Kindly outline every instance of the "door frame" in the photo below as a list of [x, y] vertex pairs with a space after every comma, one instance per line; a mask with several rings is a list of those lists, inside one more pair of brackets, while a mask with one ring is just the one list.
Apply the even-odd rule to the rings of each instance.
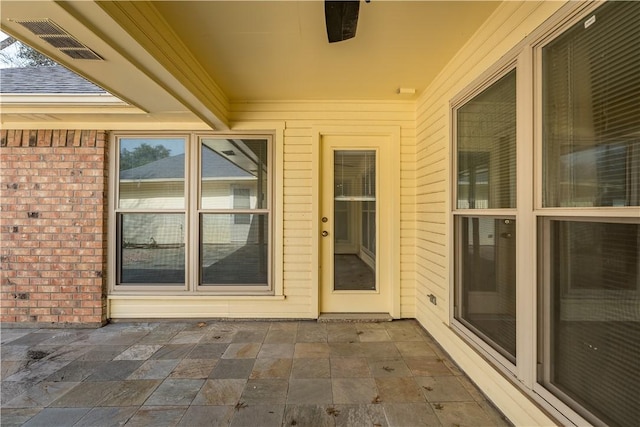
[[320, 288], [321, 280], [320, 276], [321, 240], [321, 192], [320, 183], [322, 168], [321, 160], [323, 136], [338, 136], [342, 137], [355, 136], [366, 136], [387, 137], [391, 146], [389, 151], [390, 155], [388, 159], [379, 159], [388, 163], [391, 176], [380, 177], [389, 182], [392, 189], [387, 202], [392, 206], [389, 215], [389, 241], [392, 246], [389, 258], [378, 262], [388, 262], [388, 277], [380, 279], [386, 281], [390, 284], [388, 305], [389, 315], [393, 318], [400, 318], [400, 173], [400, 126], [372, 126], [313, 126], [312, 131], [312, 234], [311, 238], [312, 246], [312, 275], [311, 308], [316, 319], [320, 314]]

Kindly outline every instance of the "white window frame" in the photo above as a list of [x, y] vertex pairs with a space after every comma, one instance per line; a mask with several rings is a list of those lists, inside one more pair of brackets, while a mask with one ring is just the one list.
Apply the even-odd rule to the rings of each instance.
[[[457, 110], [512, 71], [516, 71], [516, 103], [521, 89], [521, 69], [520, 58], [512, 54], [489, 70], [451, 101], [450, 105], [451, 133], [451, 201], [452, 217], [450, 228], [452, 254], [451, 258], [451, 291], [450, 300], [452, 304], [450, 312], [450, 321], [453, 329], [478, 350], [496, 362], [499, 366], [501, 371], [511, 376], [515, 376], [520, 353], [518, 344], [516, 344], [516, 364], [514, 363], [494, 348], [464, 322], [456, 318], [457, 311], [461, 305], [461, 296], [457, 289], [458, 285], [458, 279], [461, 275], [461, 267], [454, 261], [461, 258], [462, 236], [458, 235], [458, 225], [460, 218], [466, 217], [501, 218], [516, 220], [516, 246], [519, 250], [519, 237], [520, 227], [519, 215], [521, 178], [518, 164], [520, 153], [521, 137], [519, 129], [520, 121], [519, 108], [516, 112], [516, 207], [495, 209], [481, 208], [458, 208], [458, 178], [457, 114]], [[520, 323], [518, 298], [516, 300], [516, 324]], [[516, 343], [519, 335], [516, 328]], [[518, 262], [516, 257], [516, 272]]]
[[[193, 203], [193, 210], [194, 220], [198, 225], [194, 227], [197, 237], [193, 237], [195, 242], [200, 246], [200, 215], [214, 214], [230, 215], [229, 227], [235, 227], [234, 220], [234, 214], [267, 215], [268, 248], [267, 253], [267, 286], [248, 284], [227, 284], [211, 285], [203, 284], [200, 275], [200, 247], [197, 248], [198, 260], [193, 259], [192, 263], [194, 281], [193, 285], [195, 292], [203, 294], [256, 295], [273, 294], [273, 214], [272, 210], [274, 193], [273, 172], [273, 157], [274, 138], [270, 135], [222, 134], [198, 134], [196, 146], [200, 154], [204, 140], [217, 139], [259, 139], [267, 141], [267, 195], [266, 206], [261, 208], [237, 209], [233, 208], [233, 200], [230, 200], [230, 206], [226, 209], [214, 209], [201, 207], [201, 197], [202, 191], [200, 187], [201, 161], [195, 169], [199, 172], [193, 174], [196, 181], [197, 194]], [[230, 186], [232, 196], [235, 188], [247, 188], [235, 185]], [[196, 158], [200, 160], [199, 154]], [[251, 199], [251, 190], [249, 196]]]
[[[602, 222], [638, 223], [638, 207], [593, 207], [567, 208], [543, 207], [542, 200], [542, 81], [541, 56], [543, 47], [577, 23], [587, 19], [603, 2], [570, 2], [563, 6], [549, 19], [503, 56], [501, 60], [458, 93], [450, 102], [450, 225], [450, 302], [449, 319], [452, 329], [473, 348], [480, 353], [515, 386], [546, 410], [563, 425], [588, 425], [599, 422], [580, 408], [573, 408], [539, 382], [545, 368], [540, 362], [549, 350], [548, 344], [538, 334], [549, 335], [539, 329], [539, 321], [549, 307], [548, 291], [540, 294], [539, 280], [548, 287], [547, 271], [549, 259], [544, 257], [539, 261], [539, 234], [547, 233], [543, 238], [548, 239], [548, 225], [553, 219], [560, 219]], [[516, 304], [517, 319], [516, 340], [516, 365], [512, 364], [476, 335], [455, 319], [455, 276], [460, 273], [455, 270], [455, 258], [460, 257], [454, 231], [458, 216], [505, 216], [505, 210], [457, 209], [457, 160], [455, 110], [501, 77], [510, 66], [517, 67], [516, 99], [517, 111], [517, 204], [513, 214], [516, 219], [517, 249], [516, 272], [517, 289]]]
[[[143, 295], [148, 296], [187, 295], [256, 296], [281, 294], [282, 290], [274, 278], [274, 250], [278, 237], [274, 231], [274, 217], [277, 209], [275, 201], [275, 157], [276, 135], [266, 132], [251, 132], [239, 134], [195, 132], [130, 132], [112, 132], [110, 155], [113, 160], [110, 164], [110, 175], [108, 239], [108, 290], [110, 295]], [[202, 138], [215, 139], [253, 139], [266, 140], [267, 148], [267, 194], [266, 207], [259, 209], [254, 209], [251, 213], [267, 215], [268, 245], [268, 269], [266, 285], [200, 285], [199, 270], [200, 265], [199, 214], [209, 212], [225, 213], [232, 216], [235, 212], [232, 206], [224, 211], [200, 209], [200, 146]], [[176, 285], [160, 284], [117, 284], [119, 249], [118, 234], [118, 216], [122, 213], [159, 213], [183, 213], [185, 217], [185, 282]], [[150, 139], [185, 138], [185, 200], [184, 209], [153, 210], [123, 209], [118, 208], [119, 196], [119, 156], [120, 140], [129, 138], [145, 138]]]
[[[538, 228], [539, 237], [534, 239], [537, 251], [542, 254], [537, 261], [533, 258], [532, 263], [539, 263], [536, 280], [539, 293], [536, 297], [538, 302], [538, 313], [536, 333], [539, 342], [534, 346], [540, 357], [539, 371], [533, 387], [535, 393], [562, 411], [564, 416], [576, 424], [593, 423], [597, 425], [602, 423], [577, 404], [570, 406], [560, 399], [561, 395], [568, 403], [573, 401], [553, 385], [541, 383], [549, 379], [550, 341], [549, 320], [551, 316], [550, 299], [549, 295], [551, 279], [549, 275], [550, 262], [549, 253], [545, 247], [538, 247], [540, 240], [545, 244], [550, 241], [550, 225], [553, 220], [583, 221], [597, 223], [607, 222], [626, 223], [638, 223], [638, 214], [640, 208], [636, 206], [622, 207], [543, 207], [543, 177], [542, 84], [542, 54], [543, 48], [574, 26], [589, 19], [599, 6], [603, 6], [601, 1], [571, 7], [562, 21], [556, 22], [555, 27], [541, 35], [531, 44], [534, 79], [535, 155], [535, 191], [533, 195], [535, 202], [534, 220]], [[577, 291], [584, 297], [593, 292], [588, 291]]]

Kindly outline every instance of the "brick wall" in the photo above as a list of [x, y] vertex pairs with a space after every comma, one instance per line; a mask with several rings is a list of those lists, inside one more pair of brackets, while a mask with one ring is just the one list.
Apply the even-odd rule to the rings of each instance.
[[99, 326], [106, 321], [106, 293], [105, 286], [106, 264], [107, 196], [108, 168], [107, 132], [92, 130], [1, 130], [0, 135], [1, 247], [0, 258], [1, 278], [0, 303], [0, 321], [4, 324], [19, 323], [23, 326]]

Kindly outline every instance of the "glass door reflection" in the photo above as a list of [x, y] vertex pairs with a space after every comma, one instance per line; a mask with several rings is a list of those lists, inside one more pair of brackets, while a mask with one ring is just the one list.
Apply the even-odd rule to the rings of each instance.
[[345, 291], [364, 290], [371, 291], [377, 289], [376, 278], [376, 262], [377, 242], [376, 235], [377, 215], [376, 187], [377, 183], [376, 168], [376, 150], [336, 150], [334, 154], [334, 255], [334, 291]]

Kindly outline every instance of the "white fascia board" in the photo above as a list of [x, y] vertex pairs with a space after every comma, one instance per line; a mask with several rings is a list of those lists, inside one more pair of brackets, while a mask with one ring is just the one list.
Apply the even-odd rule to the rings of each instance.
[[23, 105], [45, 105], [69, 107], [75, 106], [79, 107], [86, 106], [119, 106], [126, 107], [131, 105], [112, 95], [106, 93], [104, 94], [4, 94], [0, 95], [0, 105], [12, 106]]

